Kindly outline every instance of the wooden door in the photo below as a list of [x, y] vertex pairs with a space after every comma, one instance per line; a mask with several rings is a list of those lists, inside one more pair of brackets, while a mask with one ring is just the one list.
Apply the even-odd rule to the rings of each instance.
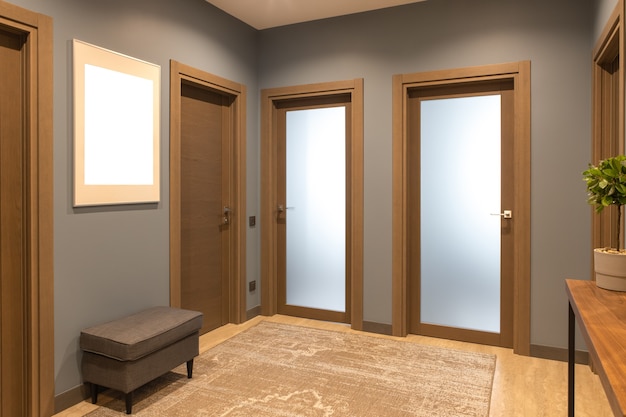
[[9, 32], [0, 31], [0, 372], [0, 417], [27, 416], [27, 393], [26, 380], [27, 370], [26, 345], [27, 337], [26, 296], [27, 286], [26, 263], [25, 197], [24, 108], [22, 89], [22, 57], [23, 37]]
[[362, 330], [364, 325], [363, 318], [363, 79], [341, 81], [267, 89], [261, 91], [261, 219], [261, 280], [262, 315], [272, 315], [283, 309], [285, 298], [278, 282], [285, 273], [283, 249], [282, 215], [278, 206], [285, 203], [283, 190], [284, 182], [284, 158], [279, 155], [285, 127], [282, 113], [292, 106], [329, 106], [346, 105], [346, 126], [347, 134], [345, 155], [346, 163], [346, 211], [337, 215], [346, 217], [345, 231], [346, 235], [346, 312], [335, 319], [336, 312], [329, 316], [328, 310], [298, 309], [284, 312], [292, 315], [307, 314], [310, 318], [351, 322], [353, 329]]
[[245, 226], [246, 204], [246, 148], [245, 144], [246, 86], [172, 60], [170, 68], [170, 303], [172, 307], [188, 307], [205, 313], [203, 332], [229, 322], [240, 323], [246, 320], [245, 267], [246, 230]]
[[54, 411], [53, 229], [53, 93], [52, 18], [0, 1], [0, 417], [27, 416], [51, 416]]
[[[277, 273], [278, 313], [289, 315], [329, 321], [350, 323], [351, 266], [350, 259], [351, 236], [348, 226], [353, 215], [351, 202], [348, 197], [351, 193], [350, 165], [352, 104], [350, 94], [337, 94], [335, 95], [284, 100], [277, 105], [276, 117], [277, 123], [277, 186], [276, 191], [278, 211], [276, 219], [277, 235]], [[308, 182], [300, 184], [306, 200], [325, 199], [314, 204], [318, 209], [309, 208], [308, 212], [315, 211], [321, 214], [319, 208], [323, 207], [323, 212], [332, 216], [342, 216], [345, 220], [342, 230], [333, 230], [325, 237], [345, 236], [345, 246], [336, 252], [343, 250], [344, 262], [345, 267], [342, 275], [334, 278], [344, 282], [324, 287], [324, 277], [317, 275], [305, 283], [295, 284], [298, 277], [290, 276], [288, 265], [288, 252], [315, 252], [315, 247], [319, 242], [314, 241], [316, 233], [310, 233], [297, 245], [301, 248], [296, 249], [293, 242], [288, 242], [287, 233], [290, 214], [296, 215], [296, 209], [288, 207], [289, 201], [287, 194], [288, 171], [286, 166], [289, 163], [308, 166]], [[328, 199], [324, 192], [313, 193], [311, 177], [317, 176], [332, 163], [333, 159], [325, 149], [324, 154], [306, 161], [287, 161], [287, 112], [336, 108], [345, 113], [345, 168], [343, 176], [338, 175], [334, 180], [345, 183], [345, 195], [341, 196], [344, 201], [340, 202]], [[343, 288], [344, 309], [318, 307], [325, 298], [330, 298], [337, 294], [330, 294], [328, 288], [333, 287], [340, 294], [338, 286]], [[290, 302], [288, 295], [289, 285], [299, 286], [301, 291], [317, 295], [306, 305]], [[309, 259], [314, 263], [324, 264], [329, 259], [321, 257], [317, 259]], [[309, 126], [313, 136], [322, 128], [318, 126]], [[303, 207], [298, 207], [298, 214], [303, 211]], [[346, 207], [342, 211], [335, 207]], [[332, 224], [328, 218], [324, 223]], [[332, 242], [327, 242], [327, 246], [331, 246]]]
[[[417, 88], [409, 91], [408, 107], [408, 184], [409, 204], [408, 215], [408, 269], [410, 284], [410, 333], [509, 347], [513, 347], [513, 257], [515, 238], [515, 223], [517, 212], [514, 202], [513, 168], [515, 163], [513, 151], [514, 137], [513, 115], [514, 109], [513, 80], [484, 82]], [[485, 97], [497, 98], [500, 105], [500, 143], [494, 148], [500, 155], [499, 171], [490, 172], [489, 177], [499, 177], [500, 190], [495, 190], [500, 196], [499, 204], [491, 212], [477, 213], [479, 217], [487, 220], [501, 208], [512, 212], [512, 218], [502, 216], [500, 222], [499, 255], [501, 260], [487, 259], [465, 264], [464, 268], [457, 268], [462, 276], [452, 277], [436, 275], [430, 278], [431, 282], [457, 282], [460, 289], [465, 282], [465, 278], [473, 276], [483, 286], [479, 292], [462, 291], [463, 295], [455, 295], [454, 286], [448, 286], [444, 295], [441, 290], [432, 291], [428, 294], [439, 294], [443, 299], [431, 300], [424, 294], [424, 262], [432, 262], [433, 256], [424, 257], [424, 250], [431, 248], [423, 245], [422, 222], [428, 221], [422, 214], [424, 204], [434, 205], [434, 201], [423, 201], [421, 194], [422, 175], [421, 159], [422, 145], [421, 126], [425, 123], [420, 110], [423, 103], [435, 100], [440, 102]], [[470, 201], [457, 201], [458, 196], [463, 195], [459, 189], [455, 190], [455, 184], [446, 181], [438, 187], [441, 192], [442, 199], [439, 203], [439, 211], [444, 209], [443, 205], [453, 208], [459, 218], [464, 219], [466, 212], [473, 212]], [[453, 241], [459, 238], [460, 230], [449, 229], [454, 222], [450, 220], [446, 230], [438, 230], [438, 236], [446, 237], [438, 253], [449, 251], [450, 255], [455, 255]], [[440, 306], [452, 304], [443, 311], [439, 307], [436, 321], [430, 322], [424, 319], [422, 313], [426, 302]], [[495, 265], [499, 264], [499, 283], [487, 284], [485, 262]], [[487, 232], [481, 228], [482, 232], [466, 239], [476, 246]], [[495, 294], [487, 300], [481, 297], [495, 284], [499, 289], [499, 294]], [[468, 140], [464, 136], [454, 137], [459, 149], [468, 149], [461, 141]], [[486, 304], [495, 305], [495, 313], [484, 314]], [[472, 322], [477, 326], [454, 326], [449, 323]], [[448, 163], [447, 172], [456, 172], [457, 165]], [[449, 160], [453, 161], [454, 149], [448, 149]], [[481, 322], [466, 319], [473, 316], [481, 316]], [[483, 300], [479, 302], [470, 302], [467, 297]], [[482, 155], [489, 155], [486, 149], [480, 149]], [[494, 314], [497, 318], [498, 326], [493, 325]], [[456, 262], [454, 256], [444, 263]], [[465, 152], [460, 158], [469, 158]], [[488, 321], [490, 326], [480, 327]], [[474, 160], [475, 164], [480, 164], [480, 160]], [[462, 306], [468, 301], [464, 311]], [[464, 175], [462, 170], [457, 175]], [[491, 192], [485, 188], [484, 193]]]
[[[596, 164], [603, 159], [624, 153], [624, 137], [625, 125], [624, 110], [625, 98], [624, 63], [624, 42], [623, 37], [624, 29], [623, 25], [624, 7], [621, 1], [616, 4], [614, 9], [593, 49], [592, 90], [592, 157], [590, 162]], [[619, 214], [615, 207], [609, 207], [600, 213], [592, 213], [592, 248], [611, 247], [618, 247], [617, 218], [624, 215], [623, 211]], [[590, 250], [591, 266], [591, 279], [595, 279], [593, 254]]]
[[229, 142], [229, 99], [218, 92], [189, 83], [183, 83], [181, 87], [181, 282], [181, 307], [202, 312], [204, 316], [201, 334], [228, 323], [229, 304], [230, 248], [231, 225], [229, 173], [230, 169]]
[[[512, 218], [508, 219], [512, 231], [514, 250], [510, 255], [513, 266], [511, 274], [512, 297], [501, 301], [512, 305], [513, 327], [513, 347], [515, 354], [530, 355], [530, 60], [511, 63], [409, 74], [400, 74], [393, 77], [393, 218], [393, 292], [394, 296], [393, 315], [393, 334], [399, 337], [418, 330], [410, 329], [420, 322], [419, 313], [420, 288], [419, 273], [419, 260], [411, 258], [419, 253], [415, 227], [419, 228], [419, 220], [413, 211], [420, 208], [420, 194], [414, 190], [419, 170], [415, 140], [420, 140], [410, 130], [409, 125], [419, 126], [409, 108], [409, 101], [416, 100], [416, 91], [457, 86], [478, 86], [498, 82], [509, 82], [513, 85], [502, 90], [510, 90], [503, 95], [503, 101], [509, 101], [514, 111], [505, 115], [513, 119], [501, 121], [512, 125], [512, 146], [509, 157], [502, 154], [502, 160], [512, 157], [514, 162], [508, 167], [514, 179], [510, 190], [515, 208]], [[441, 204], [448, 202], [447, 194], [442, 193]], [[457, 204], [459, 209], [458, 216], [463, 215], [463, 204]], [[454, 238], [454, 234], [447, 234], [450, 239]]]

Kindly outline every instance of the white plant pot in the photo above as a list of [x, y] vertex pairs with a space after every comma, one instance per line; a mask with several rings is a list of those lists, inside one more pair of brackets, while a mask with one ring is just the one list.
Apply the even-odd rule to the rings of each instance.
[[610, 290], [619, 291], [626, 291], [626, 253], [608, 252], [603, 249], [594, 249], [594, 264], [596, 283], [598, 287]]

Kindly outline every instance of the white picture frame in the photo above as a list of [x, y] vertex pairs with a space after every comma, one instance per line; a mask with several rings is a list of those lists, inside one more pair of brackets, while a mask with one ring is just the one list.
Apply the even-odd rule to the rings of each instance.
[[143, 61], [74, 39], [72, 43], [73, 59], [74, 149], [74, 207], [84, 206], [151, 203], [160, 201], [160, 66]]

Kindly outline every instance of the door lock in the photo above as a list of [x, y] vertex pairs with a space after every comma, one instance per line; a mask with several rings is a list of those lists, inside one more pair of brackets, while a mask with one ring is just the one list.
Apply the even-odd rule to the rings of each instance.
[[228, 225], [230, 222], [230, 215], [231, 211], [230, 207], [226, 206], [224, 206], [223, 209], [223, 223], [221, 224]]

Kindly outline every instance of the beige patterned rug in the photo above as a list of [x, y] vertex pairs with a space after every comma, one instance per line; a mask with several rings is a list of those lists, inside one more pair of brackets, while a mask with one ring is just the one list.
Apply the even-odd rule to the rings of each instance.
[[[202, 354], [194, 362], [194, 377], [188, 381], [184, 365], [136, 391], [134, 395], [133, 415], [156, 417], [188, 417], [192, 416], [255, 417], [281, 416], [300, 417], [372, 417], [395, 416], [444, 417], [488, 417], [496, 357], [492, 355], [423, 346], [406, 341], [267, 322], [262, 322]], [[87, 415], [90, 417], [125, 416], [123, 396], [119, 396]]]

